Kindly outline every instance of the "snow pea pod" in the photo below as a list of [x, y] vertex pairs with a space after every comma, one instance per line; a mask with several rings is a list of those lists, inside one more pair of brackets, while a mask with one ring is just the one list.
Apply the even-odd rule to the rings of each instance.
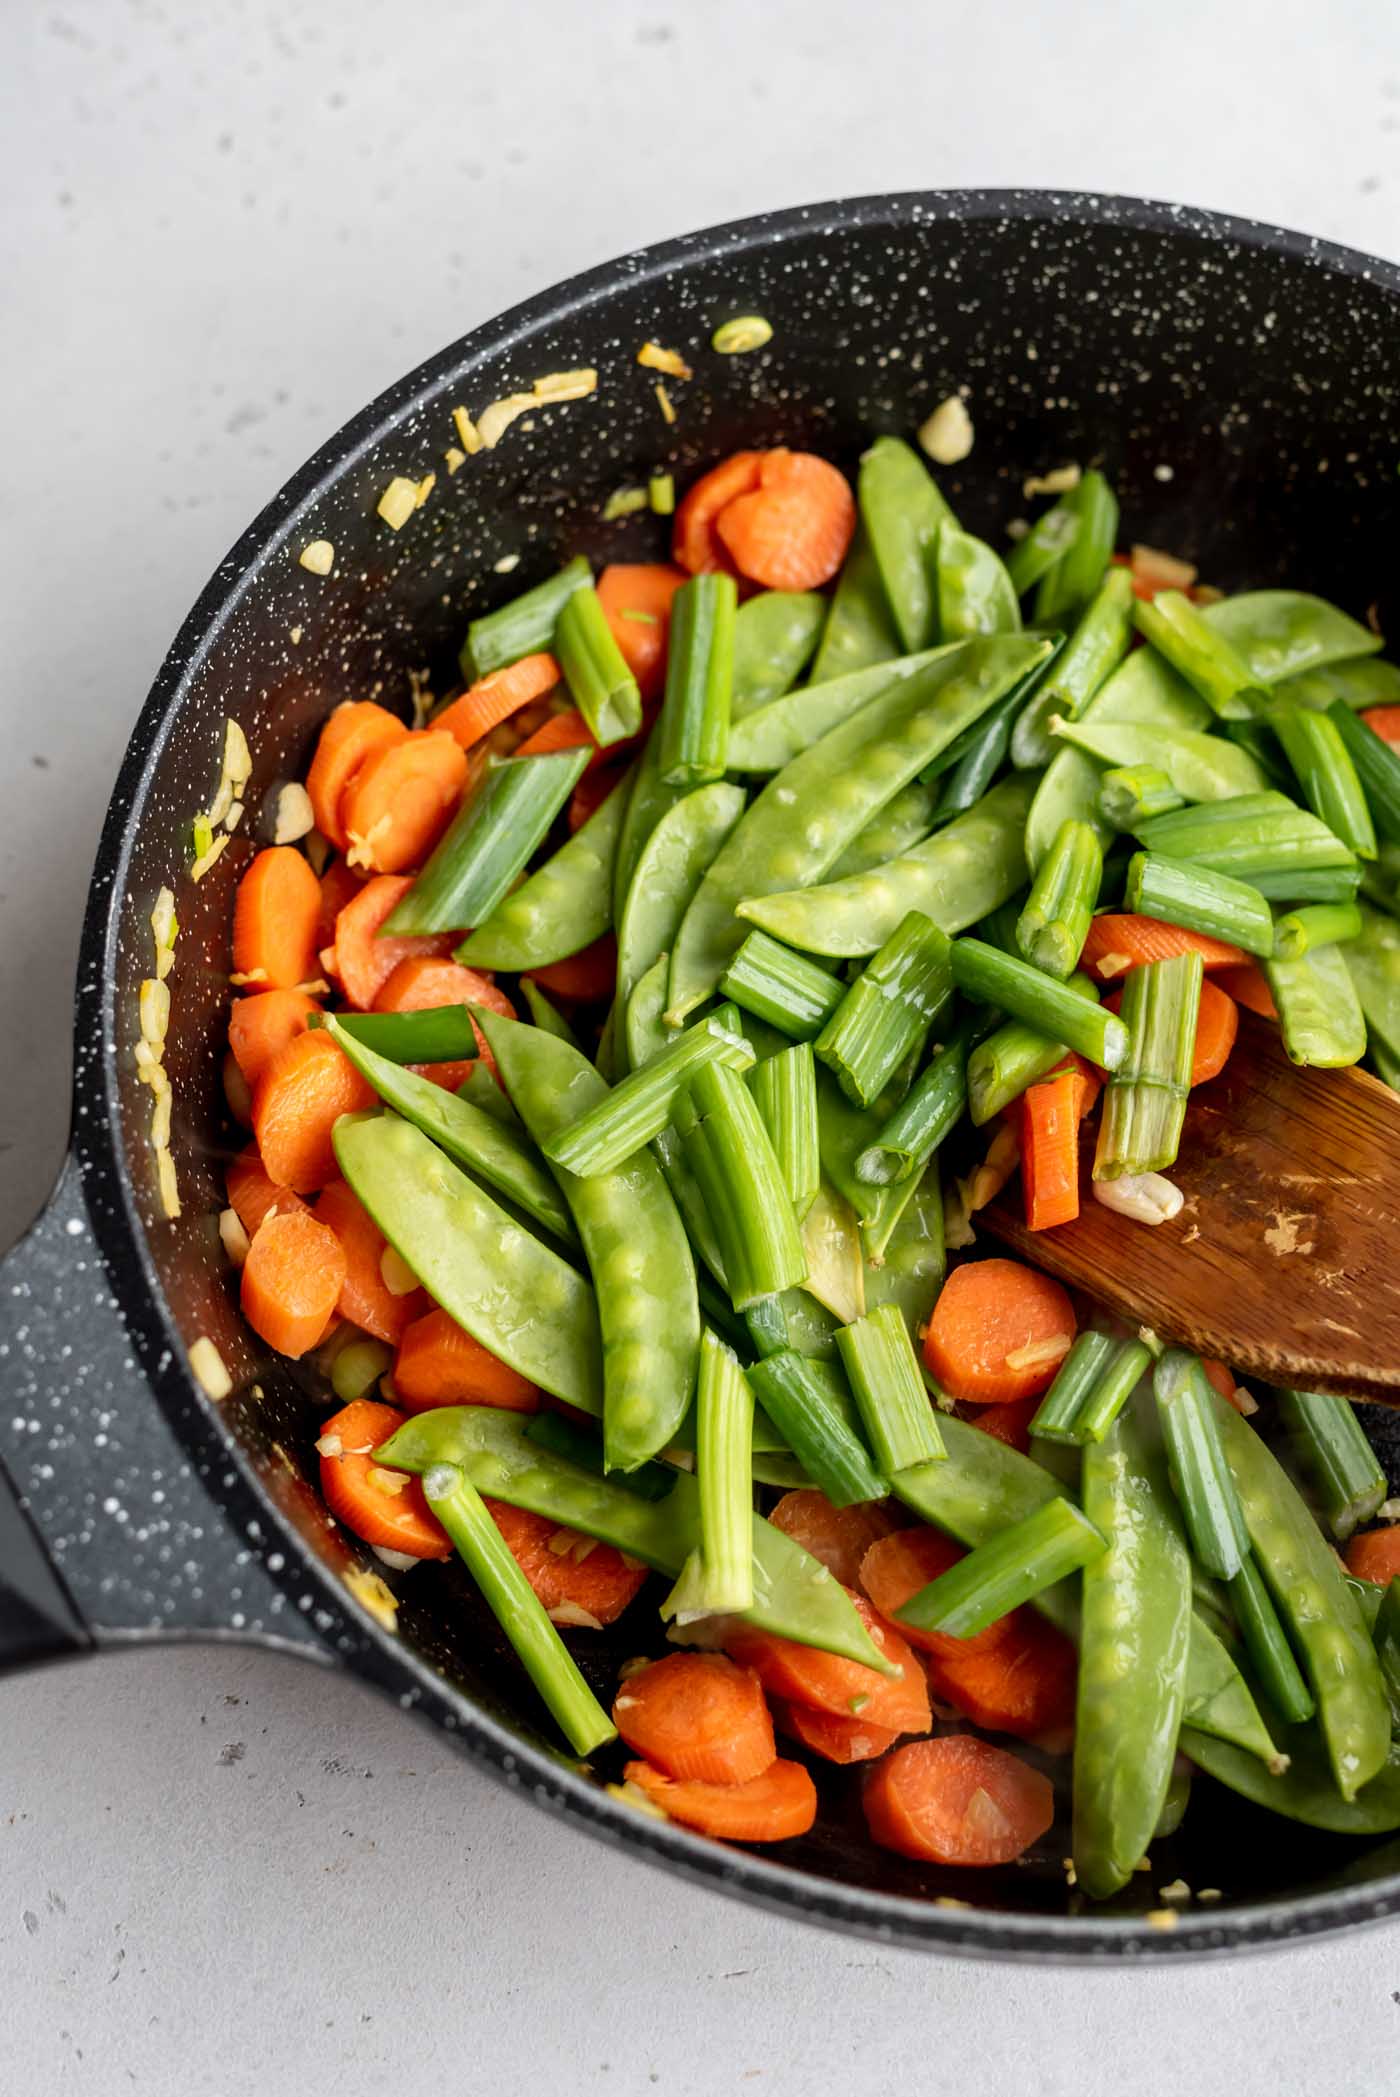
[[[608, 1467], [630, 1472], [669, 1444], [688, 1407], [695, 1382], [700, 1333], [695, 1271], [683, 1225], [656, 1160], [644, 1149], [613, 1171], [582, 1179], [556, 1166], [555, 1175], [572, 1213], [594, 1281], [603, 1351], [605, 1461]], [[477, 1016], [507, 1088], [532, 1138], [542, 1145], [608, 1095], [609, 1089], [581, 1052], [541, 1031], [478, 1007]]]
[[915, 1192], [889, 1237], [881, 1262], [867, 1262], [865, 1270], [865, 1299], [868, 1310], [890, 1303], [900, 1311], [915, 1346], [941, 1290], [946, 1267], [943, 1208], [938, 1160], [934, 1156], [917, 1179]]
[[1400, 703], [1400, 666], [1376, 657], [1361, 657], [1330, 664], [1283, 679], [1274, 689], [1275, 698], [1323, 712], [1339, 699], [1355, 712], [1378, 705]]
[[1359, 998], [1373, 1047], [1377, 1036], [1392, 1056], [1400, 1056], [1400, 924], [1363, 901], [1359, 905], [1362, 922], [1361, 937], [1342, 946], [1340, 950]]
[[[508, 1198], [527, 1216], [569, 1246], [578, 1242], [568, 1209], [533, 1143], [520, 1131], [459, 1094], [455, 1095], [417, 1072], [397, 1065], [364, 1045], [332, 1015], [325, 1015], [321, 1023], [387, 1106], [417, 1128], [458, 1165]], [[504, 1102], [504, 1095], [492, 1077], [491, 1087]]]
[[1082, 1493], [1084, 1513], [1108, 1541], [1107, 1552], [1084, 1568], [1073, 1772], [1073, 1850], [1077, 1877], [1091, 1898], [1104, 1898], [1126, 1884], [1153, 1837], [1168, 1789], [1184, 1703], [1192, 1613], [1191, 1562], [1162, 1466], [1130, 1411], [1122, 1413], [1101, 1442], [1087, 1444], [1083, 1452]]
[[[727, 1294], [727, 1284], [715, 1234], [699, 1188], [687, 1164], [678, 1132], [668, 1124], [653, 1141], [651, 1149], [663, 1172], [692, 1247]], [[635, 1071], [643, 1068], [676, 1037], [663, 1020], [670, 957], [663, 954], [637, 983], [628, 1004], [625, 1022], [627, 1067]]]
[[[494, 1407], [442, 1407], [411, 1417], [376, 1454], [385, 1466], [421, 1474], [437, 1463], [457, 1464], [482, 1494], [535, 1513], [623, 1550], [658, 1571], [676, 1577], [700, 1534], [699, 1493], [695, 1479], [683, 1471], [664, 1500], [649, 1503], [622, 1486], [593, 1475], [530, 1438], [527, 1418]], [[867, 1633], [845, 1590], [818, 1561], [786, 1534], [755, 1514], [753, 1528], [755, 1604], [742, 1619], [772, 1633], [839, 1654], [885, 1673], [894, 1672]]]
[[576, 1048], [578, 1044], [571, 1026], [553, 1003], [530, 977], [523, 977], [519, 987], [535, 1026]]
[[568, 1263], [516, 1223], [413, 1125], [390, 1114], [345, 1115], [336, 1122], [333, 1145], [341, 1171], [386, 1238], [440, 1306], [486, 1348], [549, 1393], [596, 1415], [602, 1414], [603, 1394], [601, 1337], [594, 1289]]
[[[788, 1290], [780, 1301], [785, 1304], [805, 1298], [824, 1316], [829, 1315], [844, 1326], [865, 1313], [866, 1303], [859, 1220], [849, 1202], [823, 1177], [815, 1199], [802, 1221], [802, 1240], [808, 1275], [801, 1289]], [[808, 1354], [814, 1350], [792, 1336], [793, 1318], [786, 1316], [783, 1343]]]
[[1338, 1792], [1316, 1726], [1288, 1729], [1286, 1766], [1273, 1773], [1256, 1757], [1187, 1723], [1180, 1732], [1180, 1748], [1199, 1768], [1241, 1796], [1277, 1814], [1309, 1826], [1344, 1835], [1376, 1836], [1400, 1829], [1400, 1743], [1391, 1747], [1378, 1771], [1348, 1800]]
[[815, 686], [901, 655], [901, 640], [891, 614], [880, 574], [863, 527], [859, 525], [837, 584], [808, 682]]
[[911, 908], [921, 910], [949, 936], [984, 918], [1021, 889], [1026, 879], [1024, 836], [1027, 813], [1037, 789], [1037, 775], [1019, 774], [996, 785], [974, 806], [918, 845], [877, 867], [805, 889], [793, 889], [742, 902], [739, 915], [787, 943], [810, 953], [858, 956], [875, 952]]
[[928, 782], [917, 779], [899, 793], [863, 828], [829, 871], [833, 882], [885, 863], [923, 841], [932, 828], [934, 811], [944, 790], [942, 779]]
[[1053, 714], [1077, 718], [1126, 655], [1132, 632], [1133, 579], [1128, 569], [1111, 567], [1062, 649], [1018, 717], [1011, 739], [1011, 758], [1017, 769], [1034, 769], [1049, 763], [1056, 751], [1047, 727]]
[[[1079, 717], [1084, 723], [1141, 722], [1165, 728], [1198, 730], [1207, 726], [1212, 718], [1209, 707], [1151, 648], [1141, 648], [1127, 657], [1083, 708]], [[1080, 751], [1069, 748], [1058, 751], [1041, 780], [1025, 823], [1025, 852], [1032, 871], [1037, 868], [1065, 820], [1074, 819], [1093, 823], [1105, 843], [1110, 834], [1097, 809], [1100, 769]]]
[[1359, 1061], [1366, 1049], [1366, 1025], [1360, 1000], [1348, 965], [1346, 944], [1309, 949], [1291, 961], [1266, 956], [1262, 963], [1278, 1011], [1286, 1050], [1292, 1062], [1328, 1068], [1346, 1067]]
[[711, 993], [747, 932], [737, 908], [751, 899], [818, 881], [865, 824], [966, 726], [982, 715], [1045, 654], [1050, 644], [1022, 636], [992, 636], [967, 641], [836, 728], [771, 779], [726, 841], [689, 907], [672, 951], [669, 1017], [680, 1020]]
[[1063, 624], [1068, 615], [1077, 615], [1099, 589], [1116, 543], [1119, 507], [1110, 485], [1100, 472], [1090, 469], [1062, 499], [1063, 507], [1077, 518], [1078, 529], [1069, 548], [1040, 581], [1033, 611], [1037, 625]]
[[1051, 732], [1055, 740], [1083, 751], [1100, 765], [1114, 767], [1152, 763], [1160, 767], [1183, 800], [1195, 802], [1223, 799], [1266, 790], [1271, 782], [1249, 751], [1222, 736], [1146, 723], [1061, 720]]
[[1318, 1721], [1338, 1791], [1349, 1802], [1385, 1764], [1390, 1744], [1390, 1720], [1381, 1674], [1371, 1638], [1338, 1560], [1282, 1465], [1233, 1407], [1216, 1396], [1214, 1408], [1256, 1560], [1303, 1663], [1317, 1703]]
[[838, 725], [900, 683], [923, 672], [929, 664], [949, 652], [941, 647], [864, 666], [817, 686], [813, 682], [768, 703], [732, 726], [727, 761], [729, 771], [742, 774], [775, 773]]
[[715, 782], [687, 795], [664, 812], [641, 850], [617, 925], [618, 968], [617, 994], [625, 1006], [635, 986], [660, 955], [670, 949], [682, 919], [702, 877], [743, 812], [746, 796], [738, 785]]
[[1275, 589], [1236, 594], [1203, 609], [1200, 615], [1236, 651], [1257, 682], [1266, 686], [1346, 659], [1375, 655], [1384, 645], [1382, 638], [1323, 598], [1292, 590]]
[[814, 651], [827, 614], [826, 600], [816, 592], [765, 591], [748, 600], [737, 612], [734, 627], [731, 723], [790, 690], [802, 673]]
[[939, 634], [945, 642], [974, 635], [1020, 632], [1021, 620], [1016, 590], [999, 556], [986, 543], [945, 520], [937, 538], [936, 559]]
[[817, 1075], [819, 1152], [823, 1171], [859, 1219], [861, 1243], [867, 1266], [885, 1259], [892, 1237], [922, 1183], [915, 1176], [878, 1186], [858, 1179], [856, 1162], [872, 1143], [907, 1090], [907, 1077], [900, 1074], [869, 1108], [858, 1108], [848, 1099], [830, 1072], [820, 1067]]
[[912, 653], [930, 646], [937, 632], [936, 548], [943, 525], [957, 526], [954, 515], [918, 454], [903, 440], [881, 435], [861, 458], [858, 480], [859, 511], [905, 651]]
[[578, 952], [605, 933], [612, 922], [613, 862], [628, 802], [626, 780], [613, 790], [586, 823], [457, 947], [454, 957], [472, 967], [518, 971], [541, 967]]
[[661, 744], [655, 732], [649, 736], [629, 779], [620, 789], [627, 796], [614, 857], [613, 880], [613, 923], [620, 921], [640, 853], [660, 817], [683, 795], [684, 789], [669, 786], [662, 780], [660, 766]]

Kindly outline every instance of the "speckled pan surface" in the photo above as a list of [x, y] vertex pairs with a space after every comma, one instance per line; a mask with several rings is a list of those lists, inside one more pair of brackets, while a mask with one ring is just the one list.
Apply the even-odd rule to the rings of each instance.
[[[181, 878], [190, 816], [213, 792], [225, 714], [241, 721], [255, 752], [249, 808], [304, 767], [320, 719], [343, 696], [374, 696], [407, 712], [411, 677], [445, 690], [465, 620], [582, 550], [599, 562], [657, 552], [656, 520], [599, 521], [607, 494], [664, 466], [681, 476], [739, 443], [795, 442], [852, 464], [870, 430], [907, 430], [952, 389], [966, 388], [978, 436], [973, 456], [945, 484], [975, 530], [1017, 514], [1022, 476], [1071, 460], [1102, 459], [1122, 494], [1126, 535], [1187, 551], [1224, 587], [1287, 579], [1393, 615], [1400, 417], [1393, 364], [1400, 272], [1277, 230], [1125, 201], [1014, 193], [961, 193], [827, 204], [699, 234], [589, 273], [457, 343], [366, 410], [286, 487], [221, 566], [177, 639], [126, 754], [94, 878], [79, 985], [75, 1115], [86, 1215], [72, 1188], [6, 1269], [0, 1296], [0, 1356], [9, 1370], [0, 1451], [80, 1611], [100, 1638], [160, 1627], [291, 1638], [339, 1659], [442, 1726], [538, 1800], [687, 1873], [840, 1927], [971, 1953], [1026, 1957], [1188, 1955], [1352, 1924], [1400, 1907], [1400, 1843], [1370, 1852], [1255, 1820], [1243, 1806], [1201, 1798], [1160, 1870], [1104, 1909], [1076, 1914], [1065, 1880], [1066, 1826], [1014, 1874], [931, 1874], [869, 1849], [853, 1789], [836, 1773], [814, 1834], [771, 1859], [727, 1851], [637, 1816], [572, 1769], [545, 1738], [498, 1632], [452, 1569], [420, 1569], [402, 1581], [398, 1637], [383, 1632], [348, 1598], [341, 1577], [356, 1560], [305, 1482], [316, 1420], [308, 1372], [263, 1358], [239, 1323], [214, 1224], [228, 1142], [218, 1085], [232, 889], [257, 840], [240, 836], [198, 889]], [[160, 1217], [145, 1138], [149, 1097], [135, 1084], [136, 986], [149, 967], [148, 913], [158, 886], [174, 877], [181, 923], [169, 1054], [184, 1222]], [[496, 450], [445, 473], [454, 403], [476, 410], [545, 373], [586, 363], [599, 367], [598, 395], [516, 421]], [[1158, 1880], [1179, 1875], [1226, 1896], [1167, 1935], [1143, 1926]], [[200, 1332], [215, 1338], [238, 1388], [216, 1412], [185, 1374], [183, 1349]], [[682, 349], [696, 376], [668, 383], [678, 419], [668, 426], [635, 350], [648, 336]], [[438, 473], [428, 501], [397, 537], [374, 514], [389, 479]], [[761, 353], [724, 360], [707, 346], [719, 320], [762, 311], [775, 333]], [[625, 1623], [581, 1656], [602, 1692], [645, 1635]], [[337, 547], [328, 579], [299, 568], [296, 551], [317, 537]]]

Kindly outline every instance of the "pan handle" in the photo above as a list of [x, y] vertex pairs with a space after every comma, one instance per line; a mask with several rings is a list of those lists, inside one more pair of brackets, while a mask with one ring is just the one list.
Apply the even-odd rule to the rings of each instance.
[[254, 1640], [325, 1660], [329, 1653], [237, 1533], [192, 1467], [135, 1356], [95, 1239], [71, 1152], [44, 1212], [0, 1265], [0, 1671], [135, 1640], [187, 1636]]

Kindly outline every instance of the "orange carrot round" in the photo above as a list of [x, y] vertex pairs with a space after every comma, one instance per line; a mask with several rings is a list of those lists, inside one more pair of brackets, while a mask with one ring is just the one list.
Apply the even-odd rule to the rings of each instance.
[[[947, 1571], [966, 1555], [962, 1547], [929, 1527], [910, 1527], [888, 1535], [870, 1546], [862, 1562], [860, 1584], [875, 1609], [889, 1620], [929, 1583]], [[1006, 1635], [1010, 1620], [1003, 1617], [970, 1638], [962, 1639], [943, 1633], [901, 1624], [897, 1628], [909, 1644], [939, 1655], [991, 1649]]]
[[1038, 1271], [1011, 1260], [996, 1258], [961, 1265], [952, 1272], [939, 1296], [925, 1336], [924, 1361], [940, 1386], [956, 1398], [981, 1404], [1002, 1403], [1044, 1394], [1074, 1339], [1077, 1324], [1069, 1298], [1060, 1285]]
[[376, 1095], [328, 1034], [320, 1030], [296, 1035], [266, 1066], [253, 1093], [253, 1124], [263, 1165], [272, 1180], [304, 1193], [323, 1187], [338, 1175], [331, 1135], [340, 1115], [372, 1107]]
[[242, 1127], [251, 1128], [251, 1089], [243, 1075], [233, 1054], [230, 1050], [222, 1060], [221, 1079], [225, 1102], [232, 1118]]
[[864, 1502], [837, 1509], [819, 1489], [805, 1488], [786, 1492], [766, 1518], [820, 1561], [844, 1587], [860, 1588], [862, 1563], [870, 1546], [899, 1526], [900, 1517], [882, 1503]]
[[513, 1556], [548, 1614], [562, 1628], [602, 1628], [616, 1620], [633, 1600], [646, 1577], [646, 1568], [625, 1559], [617, 1549], [531, 1512], [488, 1499], [487, 1506]]
[[844, 1717], [792, 1703], [776, 1702], [774, 1710], [774, 1720], [779, 1729], [825, 1760], [843, 1765], [872, 1760], [886, 1752], [899, 1738], [898, 1732], [856, 1718]]
[[816, 1819], [817, 1795], [811, 1775], [801, 1764], [777, 1758], [762, 1774], [744, 1784], [722, 1785], [672, 1781], [643, 1761], [628, 1762], [623, 1776], [649, 1794], [671, 1818], [699, 1832], [724, 1840], [755, 1843], [792, 1839], [808, 1832]]
[[374, 751], [404, 739], [408, 731], [402, 720], [373, 702], [347, 702], [336, 709], [323, 725], [306, 781], [318, 830], [343, 852], [348, 841], [340, 813], [340, 801], [354, 773]]
[[1360, 713], [1360, 719], [1386, 742], [1394, 746], [1400, 746], [1400, 704], [1388, 704], [1365, 709]]
[[514, 755], [518, 757], [546, 754], [593, 745], [591, 764], [601, 761], [607, 753], [603, 747], [598, 746], [582, 714], [575, 708], [551, 716], [517, 746]]
[[426, 1311], [430, 1300], [422, 1289], [412, 1289], [399, 1296], [385, 1282], [382, 1264], [387, 1242], [346, 1181], [335, 1178], [324, 1188], [315, 1206], [316, 1219], [334, 1231], [346, 1258], [346, 1276], [336, 1306], [338, 1314], [372, 1336], [395, 1345], [406, 1328]]
[[1248, 960], [1242, 949], [1208, 935], [1136, 914], [1106, 913], [1093, 918], [1080, 957], [1080, 967], [1097, 981], [1125, 975], [1130, 969], [1190, 952], [1200, 953], [1205, 970], [1239, 966]]
[[1012, 1612], [1005, 1635], [991, 1647], [929, 1657], [929, 1678], [935, 1694], [987, 1730], [1005, 1732], [1033, 1739], [1049, 1736], [1058, 1739], [1073, 1725], [1077, 1662], [1073, 1644], [1029, 1607]]
[[403, 1415], [388, 1405], [364, 1398], [352, 1402], [324, 1422], [319, 1443], [336, 1451], [320, 1458], [321, 1491], [331, 1512], [362, 1541], [419, 1558], [446, 1559], [454, 1555], [451, 1543], [427, 1504], [419, 1480], [377, 1465], [374, 1452], [403, 1424]]
[[972, 1424], [1024, 1454], [1030, 1452], [1030, 1423], [1040, 1403], [1037, 1396], [1004, 1404], [979, 1407], [973, 1417]]
[[354, 774], [342, 796], [340, 810], [354, 863], [382, 873], [394, 873], [422, 864], [450, 818], [467, 782], [467, 760], [461, 745], [451, 733], [436, 728], [410, 734], [371, 753]]
[[758, 488], [763, 454], [756, 451], [739, 451], [718, 464], [692, 485], [677, 507], [673, 529], [672, 551], [675, 562], [691, 574], [719, 571], [733, 573], [733, 565], [715, 530], [715, 521], [722, 510], [735, 499]]
[[1054, 1817], [1054, 1793], [1049, 1779], [1009, 1752], [968, 1735], [948, 1735], [935, 1740], [908, 1743], [877, 1765], [867, 1778], [862, 1804], [873, 1841], [904, 1856], [941, 1865], [983, 1867], [1010, 1864], [1050, 1830]]
[[450, 733], [464, 750], [470, 750], [513, 714], [544, 695], [560, 682], [561, 673], [555, 657], [546, 651], [525, 656], [479, 680], [438, 714], [432, 722], [433, 729]]
[[306, 1028], [310, 1016], [321, 1009], [314, 998], [305, 993], [289, 989], [274, 989], [255, 996], [239, 997], [231, 1007], [228, 1034], [230, 1048], [246, 1081], [253, 1085], [273, 1055]]
[[1356, 1578], [1384, 1586], [1400, 1574], [1400, 1524], [1389, 1527], [1367, 1531], [1353, 1537], [1348, 1545], [1345, 1556], [1348, 1570]]
[[228, 1200], [251, 1240], [269, 1214], [295, 1212], [310, 1213], [308, 1206], [291, 1188], [276, 1183], [268, 1176], [255, 1145], [250, 1145], [226, 1167], [226, 1185]]
[[492, 1354], [439, 1307], [417, 1316], [400, 1332], [394, 1374], [394, 1388], [407, 1411], [418, 1412], [446, 1405], [481, 1404], [525, 1412], [538, 1409], [539, 1390], [518, 1372]]
[[855, 1662], [740, 1623], [725, 1640], [726, 1651], [743, 1665], [752, 1667], [768, 1693], [844, 1717], [856, 1717], [898, 1732], [923, 1733], [932, 1721], [923, 1669], [899, 1630], [880, 1620], [864, 1597], [853, 1593], [851, 1599], [876, 1646], [901, 1672], [890, 1677]]
[[318, 957], [320, 949], [334, 946], [336, 922], [340, 912], [359, 894], [365, 884], [366, 876], [355, 869], [350, 868], [344, 858], [336, 857], [329, 861], [320, 878], [321, 902], [317, 928]]
[[595, 589], [620, 652], [636, 680], [643, 700], [659, 699], [664, 685], [670, 614], [674, 595], [687, 579], [682, 569], [661, 563], [649, 564], [611, 564], [602, 571]]
[[1266, 978], [1256, 962], [1248, 960], [1241, 965], [1219, 971], [1214, 979], [1222, 990], [1236, 1003], [1267, 1019], [1277, 1020], [1278, 1012]]
[[742, 1784], [762, 1774], [777, 1757], [772, 1721], [757, 1677], [718, 1652], [674, 1652], [627, 1677], [614, 1700], [612, 1716], [624, 1743], [669, 1778], [715, 1784]]
[[317, 1344], [336, 1306], [345, 1279], [346, 1261], [335, 1233], [309, 1213], [287, 1212], [268, 1216], [254, 1234], [241, 1273], [241, 1305], [249, 1324], [275, 1351], [296, 1359]]
[[379, 929], [413, 883], [407, 875], [382, 875], [367, 881], [335, 920], [335, 968], [347, 1002], [360, 1011], [370, 1011], [380, 990], [401, 960], [414, 956], [443, 958], [449, 955], [456, 938], [453, 934], [379, 936]]
[[[1238, 1034], [1238, 1006], [1217, 981], [1207, 977], [1202, 980], [1190, 1083], [1194, 1087], [1220, 1074], [1228, 1060]], [[1121, 1008], [1123, 993], [1117, 990], [1103, 1001], [1105, 1009], [1118, 1013]]]
[[839, 470], [817, 455], [778, 448], [763, 455], [758, 489], [738, 496], [719, 511], [715, 521], [717, 536], [742, 576], [766, 588], [794, 591], [817, 589], [834, 578], [847, 554], [855, 528], [856, 504], [848, 483]]
[[616, 971], [616, 942], [613, 934], [609, 932], [575, 955], [527, 972], [541, 988], [562, 999], [578, 1002], [596, 1002], [610, 995], [615, 983]]
[[[507, 1018], [515, 1018], [514, 1006], [490, 977], [443, 957], [414, 955], [398, 962], [375, 996], [374, 1011], [382, 1012], [417, 1011], [455, 1004], [481, 1004]], [[472, 1070], [472, 1062], [462, 1060], [419, 1066], [421, 1073], [445, 1089], [456, 1091]], [[495, 1075], [495, 1064], [481, 1031], [473, 1019], [472, 1025], [479, 1057]]]
[[232, 948], [235, 972], [257, 978], [251, 989], [291, 989], [314, 978], [318, 968], [316, 935], [320, 909], [320, 886], [304, 855], [289, 846], [272, 846], [258, 853], [242, 877], [236, 894]]

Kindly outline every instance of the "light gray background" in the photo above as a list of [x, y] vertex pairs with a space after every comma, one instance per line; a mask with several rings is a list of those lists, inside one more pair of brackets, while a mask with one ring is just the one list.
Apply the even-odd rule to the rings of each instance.
[[[440, 0], [1, 1], [0, 12], [0, 1080], [0, 1245], [43, 1197], [65, 1140], [70, 982], [90, 857], [121, 748], [161, 654], [199, 587], [263, 500], [353, 409], [426, 354], [526, 293], [620, 250], [758, 207], [889, 188], [990, 183], [1103, 188], [1219, 205], [1400, 256], [1400, 14], [1371, 0], [1060, 0], [704, 0]], [[1317, 2086], [1393, 2087], [1400, 2032], [1400, 1928], [1218, 1969], [1083, 1975], [967, 1966], [826, 1938], [684, 1888], [549, 1823], [363, 1692], [282, 1659], [196, 1649], [101, 1662], [0, 1684], [0, 1954], [4, 1970], [6, 2089], [355, 2095], [374, 2086], [470, 2092], [851, 2092], [934, 2086], [951, 2093], [1272, 2092]]]

